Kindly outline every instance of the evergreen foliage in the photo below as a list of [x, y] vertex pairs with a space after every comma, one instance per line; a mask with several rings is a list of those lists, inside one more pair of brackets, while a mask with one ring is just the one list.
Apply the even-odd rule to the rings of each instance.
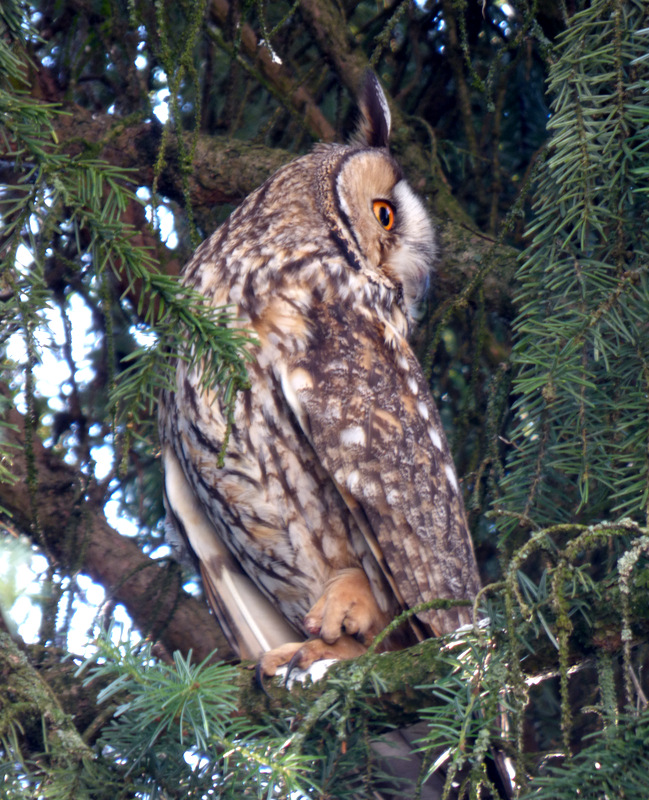
[[[151, 419], [159, 390], [172, 384], [176, 356], [205, 362], [205, 385], [223, 385], [228, 402], [246, 384], [247, 332], [227, 325], [232, 316], [226, 308], [212, 309], [200, 294], [159, 273], [151, 252], [134, 242], [136, 231], [121, 218], [130, 202], [139, 202], [129, 187], [129, 172], [83, 154], [73, 159], [60, 151], [51, 119], [61, 111], [33, 100], [24, 93], [0, 87], [0, 111], [4, 111], [2, 133], [7, 157], [15, 159], [15, 169], [21, 173], [19, 182], [6, 191], [0, 205], [3, 221], [3, 247], [0, 268], [7, 297], [4, 303], [2, 342], [17, 331], [22, 331], [27, 357], [25, 383], [30, 417], [35, 417], [32, 371], [39, 357], [35, 331], [45, 325], [45, 312], [56, 302], [64, 318], [67, 314], [65, 299], [45, 273], [57, 266], [73, 274], [66, 277], [94, 299], [105, 320], [109, 392], [108, 410], [117, 425], [127, 424], [127, 431], [135, 430]], [[109, 284], [111, 273], [120, 275], [125, 295], [137, 285], [137, 316], [155, 340], [154, 344], [134, 349], [122, 358], [119, 382], [114, 374], [116, 355]], [[7, 53], [3, 66], [8, 80], [26, 85], [21, 64]], [[54, 240], [62, 254], [54, 254], [49, 244]], [[75, 251], [74, 261], [64, 258], [67, 250]], [[54, 259], [64, 262], [53, 266]]]
[[649, 765], [649, 739], [647, 714], [621, 719], [618, 724], [610, 729], [605, 737], [597, 736], [595, 741], [584, 748], [578, 757], [560, 766], [547, 766], [547, 774], [536, 781], [534, 790], [523, 795], [523, 800], [554, 800], [558, 798], [579, 797], [585, 800], [605, 800], [612, 797], [627, 798], [643, 797], [646, 793], [646, 778]]
[[[645, 798], [648, 740], [646, 670], [649, 634], [649, 300], [648, 254], [649, 8], [644, 0], [580, 0], [570, 10], [562, 3], [430, 3], [253, 3], [39, 2], [32, 6], [11, 0], [0, 6], [0, 339], [7, 392], [0, 394], [0, 520], [4, 537], [26, 536], [48, 562], [40, 581], [43, 617], [38, 646], [24, 653], [0, 631], [0, 794], [9, 798], [111, 798], [296, 797], [365, 798], [413, 791], [392, 783], [374, 744], [415, 724], [420, 781], [435, 774], [443, 798], [496, 796], [500, 785], [494, 761], [507, 757], [515, 769], [517, 798]], [[206, 361], [206, 379], [231, 398], [246, 386], [247, 331], [230, 327], [230, 310], [209, 308], [169, 272], [259, 180], [259, 147], [306, 151], [314, 139], [343, 138], [351, 123], [359, 74], [371, 62], [394, 99], [395, 150], [444, 223], [440, 280], [417, 341], [460, 465], [487, 585], [476, 604], [476, 628], [399, 653], [375, 655], [332, 667], [325, 681], [288, 691], [272, 682], [262, 694], [247, 669], [211, 659], [194, 662], [191, 623], [183, 653], [165, 650], [166, 617], [157, 644], [119, 640], [115, 628], [97, 638], [83, 667], [65, 661], [71, 617], [82, 598], [78, 573], [101, 574], [91, 559], [93, 524], [111, 495], [136, 524], [145, 553], [158, 547], [161, 489], [155, 454], [155, 396], [171, 378], [169, 352]], [[71, 551], [49, 542], [41, 524], [47, 502], [41, 440], [50, 466], [73, 471], [73, 513], [60, 524]], [[69, 375], [56, 398], [42, 396], [37, 371], [51, 345], [48, 329], [58, 317], [66, 336], [57, 353]], [[74, 349], [73, 303], [80, 298], [92, 314], [91, 377], [84, 380]], [[222, 148], [243, 156], [241, 174], [213, 174], [205, 153]], [[102, 618], [109, 620], [124, 587], [140, 568], [127, 563], [109, 585]], [[502, 243], [522, 251], [513, 301]], [[162, 217], [173, 218], [179, 253], [165, 246], [160, 229]], [[102, 478], [95, 462], [98, 447], [109, 447], [114, 465]], [[161, 90], [169, 93], [167, 122], [156, 122]], [[29, 488], [22, 508], [10, 504], [23, 483]], [[21, 412], [20, 425], [9, 424], [10, 397]], [[18, 336], [24, 355], [10, 360]]]
[[511, 437], [513, 447], [498, 509], [517, 515], [500, 526], [509, 533], [520, 523], [532, 528], [562, 521], [591, 521], [629, 516], [647, 522], [649, 511], [649, 406], [647, 402], [649, 387], [649, 196], [649, 144], [646, 137], [649, 120], [649, 75], [645, 53], [649, 44], [647, 5], [643, 2], [604, 2], [590, 3], [573, 16], [566, 31], [558, 37], [548, 88], [553, 97], [547, 158], [535, 195], [535, 218], [527, 233], [534, 238], [522, 257], [513, 359], [516, 420]]
[[152, 658], [150, 646], [134, 648], [127, 643], [114, 644], [106, 637], [99, 641], [99, 650], [93, 661], [100, 660], [89, 680], [106, 678], [110, 681], [98, 696], [98, 701], [119, 700], [114, 715], [115, 723], [105, 729], [99, 744], [109, 761], [134, 788], [150, 797], [169, 796], [200, 798], [215, 792], [221, 797], [257, 796], [261, 798], [308, 792], [313, 763], [289, 748], [290, 740], [286, 724], [279, 718], [273, 731], [238, 714], [237, 698], [232, 689], [236, 679], [236, 668], [219, 662], [192, 664], [191, 651], [184, 657], [176, 651], [172, 665], [162, 664]]

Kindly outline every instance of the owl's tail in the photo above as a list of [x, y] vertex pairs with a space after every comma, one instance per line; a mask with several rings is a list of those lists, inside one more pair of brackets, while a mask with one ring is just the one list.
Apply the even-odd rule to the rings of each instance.
[[198, 560], [204, 588], [210, 604], [229, 643], [241, 659], [257, 659], [263, 653], [300, 637], [279, 612], [243, 572], [216, 533], [215, 528], [205, 515], [172, 449], [167, 444], [163, 452], [165, 472], [165, 504], [167, 512], [167, 523], [190, 545]]

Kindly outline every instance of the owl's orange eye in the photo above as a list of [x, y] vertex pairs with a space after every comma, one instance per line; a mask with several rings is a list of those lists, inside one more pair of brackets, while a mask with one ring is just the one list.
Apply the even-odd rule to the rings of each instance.
[[395, 213], [393, 207], [387, 202], [383, 200], [375, 200], [373, 203], [373, 212], [378, 221], [385, 230], [391, 230], [395, 221]]

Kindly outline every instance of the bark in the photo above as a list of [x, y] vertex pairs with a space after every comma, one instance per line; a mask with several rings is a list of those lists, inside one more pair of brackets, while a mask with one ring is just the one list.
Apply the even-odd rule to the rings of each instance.
[[[259, 68], [261, 75], [273, 88], [275, 93], [297, 114], [301, 117], [314, 138], [332, 142], [336, 136], [333, 127], [322, 113], [305, 87], [299, 84], [286, 68], [279, 62], [273, 58], [273, 54], [267, 46], [257, 38], [257, 34], [249, 24], [245, 23], [241, 28], [241, 47], [244, 52]], [[231, 8], [227, 0], [212, 0], [209, 9], [210, 20], [222, 27], [228, 26]]]
[[53, 690], [34, 667], [9, 634], [0, 631], [0, 740], [18, 742], [27, 749], [27, 755], [48, 752], [52, 764], [73, 769], [80, 759], [94, 759], [94, 753], [82, 739], [70, 716], [66, 714]]
[[[103, 586], [109, 599], [123, 604], [141, 633], [161, 643], [160, 655], [168, 657], [175, 649], [187, 653], [191, 648], [196, 659], [201, 660], [218, 648], [219, 658], [228, 659], [234, 655], [205, 604], [183, 591], [181, 570], [176, 563], [156, 561], [143, 554], [136, 542], [118, 534], [107, 522], [103, 510], [105, 499], [104, 487], [95, 485], [34, 437], [30, 444], [33, 454], [33, 480], [27, 454], [24, 418], [12, 407], [3, 417], [13, 428], [3, 427], [3, 436], [8, 446], [15, 447], [12, 468], [17, 481], [13, 484], [0, 483], [0, 504], [10, 515], [14, 526], [29, 536], [56, 563], [70, 573], [81, 571]], [[10, 400], [10, 394], [5, 386], [0, 385], [0, 391]], [[37, 520], [31, 511], [37, 507]], [[32, 498], [29, 484], [34, 486]]]
[[[436, 295], [438, 304], [462, 292], [480, 271], [487, 304], [492, 309], [509, 317], [513, 312], [512, 299], [513, 278], [517, 267], [517, 252], [477, 232], [456, 209], [457, 205], [445, 188], [441, 188], [428, 198], [437, 208], [443, 221], [439, 226], [440, 260], [436, 269]], [[190, 197], [194, 214], [205, 237], [215, 229], [217, 207], [225, 203], [238, 204], [281, 166], [297, 156], [289, 152], [222, 137], [200, 136], [189, 182]], [[65, 152], [74, 158], [85, 152], [92, 152], [113, 165], [133, 170], [133, 185], [152, 186], [156, 159], [161, 135], [161, 126], [154, 122], [140, 122], [128, 125], [107, 114], [92, 113], [75, 106], [71, 115], [56, 115], [54, 123], [59, 141], [65, 143]], [[168, 274], [177, 274], [182, 266], [175, 251], [168, 250], [147, 227], [142, 210], [130, 209], [123, 218], [141, 232], [139, 243], [155, 252], [161, 269]], [[177, 144], [172, 137], [166, 151], [165, 165], [158, 184], [161, 194], [182, 205], [185, 201]], [[408, 150], [411, 157], [409, 176], [414, 188], [421, 192], [427, 192], [426, 179], [417, 180], [416, 176], [427, 173], [420, 148], [411, 145]], [[0, 152], [0, 161], [12, 154]]]
[[[413, 188], [424, 197], [440, 225], [441, 260], [437, 267], [437, 302], [441, 303], [467, 288], [479, 271], [484, 280], [485, 300], [490, 309], [510, 315], [517, 253], [481, 235], [451, 193], [433, 153], [427, 153], [412, 134], [418, 122], [405, 119], [396, 106], [391, 102], [394, 147]], [[73, 158], [85, 154], [132, 171], [133, 186], [153, 186], [163, 127], [157, 120], [126, 119], [68, 104], [46, 69], [40, 66], [32, 77], [34, 95], [52, 102], [61, 102], [66, 113], [53, 115], [53, 125], [61, 150]], [[236, 205], [280, 167], [296, 157], [294, 153], [232, 138], [200, 134], [197, 139], [192, 167], [187, 180], [192, 211], [203, 236], [209, 236], [217, 226], [218, 208], [224, 204]], [[351, 93], [356, 94], [369, 63], [365, 55], [349, 39], [342, 11], [327, 0], [307, 0], [301, 6], [301, 11], [317, 41]], [[173, 135], [167, 138], [163, 168], [158, 178], [158, 189], [161, 194], [183, 207], [187, 201], [183, 180], [184, 166], [180, 163], [178, 139]], [[181, 266], [177, 254], [166, 250], [146, 227], [142, 214], [131, 211], [125, 219], [140, 226], [143, 245], [154, 248], [164, 271], [175, 275]], [[227, 4], [222, 0], [213, 0], [210, 9], [222, 23]], [[13, 163], [13, 153], [0, 151], [0, 162]], [[285, 91], [284, 73], [280, 70], [276, 86]], [[245, 27], [241, 45], [255, 33]], [[185, 150], [189, 152], [191, 135], [185, 133]], [[12, 184], [17, 175], [10, 178], [5, 171], [3, 179]], [[277, 64], [268, 72], [275, 75]], [[331, 138], [326, 130], [322, 138]]]
[[[52, 122], [62, 151], [71, 157], [90, 155], [100, 158], [116, 166], [132, 170], [132, 183], [136, 186], [153, 184], [155, 164], [161, 142], [162, 126], [158, 121], [124, 120], [107, 113], [93, 112], [79, 106], [67, 104], [63, 107], [66, 113], [53, 115]], [[294, 158], [295, 154], [232, 138], [203, 135], [199, 135], [191, 173], [188, 178], [191, 201], [194, 209], [207, 208], [226, 203], [238, 203], [281, 166]], [[158, 182], [159, 192], [182, 205], [185, 201], [177, 139], [172, 135], [166, 144], [164, 166]], [[0, 152], [0, 159], [11, 159], [13, 154]], [[191, 137], [186, 135], [188, 150]]]

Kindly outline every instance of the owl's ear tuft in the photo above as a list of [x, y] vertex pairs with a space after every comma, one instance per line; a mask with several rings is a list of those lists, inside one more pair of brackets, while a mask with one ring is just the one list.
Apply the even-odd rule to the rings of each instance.
[[367, 70], [359, 98], [359, 106], [361, 117], [353, 139], [355, 143], [371, 147], [388, 148], [391, 125], [391, 116], [387, 99], [377, 78], [371, 70]]

